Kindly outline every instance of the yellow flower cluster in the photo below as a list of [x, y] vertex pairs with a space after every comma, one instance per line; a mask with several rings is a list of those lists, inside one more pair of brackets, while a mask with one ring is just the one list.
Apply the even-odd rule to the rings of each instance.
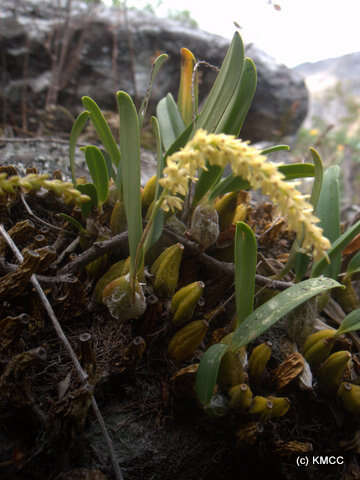
[[164, 178], [159, 181], [165, 190], [162, 207], [165, 211], [182, 208], [182, 201], [176, 194], [184, 195], [188, 193], [188, 179], [196, 180], [195, 175], [198, 168], [206, 169], [206, 163], [223, 167], [230, 165], [234, 174], [243, 178], [248, 181], [253, 189], [261, 189], [264, 194], [268, 195], [277, 207], [282, 215], [287, 216], [289, 228], [300, 234], [304, 234], [303, 249], [314, 248], [313, 254], [316, 259], [326, 254], [326, 250], [330, 248], [330, 241], [322, 235], [322, 229], [315, 224], [319, 222], [317, 217], [313, 215], [313, 207], [296, 188], [298, 182], [289, 183], [284, 180], [284, 175], [255, 148], [233, 136], [222, 134], [208, 134], [206, 131], [199, 129], [193, 138], [184, 148], [167, 158], [167, 166], [164, 170]]
[[90, 199], [87, 195], [83, 195], [80, 191], [73, 187], [73, 184], [69, 182], [65, 182], [56, 179], [52, 180], [48, 180], [48, 174], [30, 174], [23, 177], [15, 176], [11, 176], [8, 178], [6, 173], [0, 173], [0, 197], [16, 193], [16, 189], [20, 188], [28, 192], [29, 191], [38, 190], [42, 188], [52, 191], [56, 194], [63, 197], [66, 203], [75, 202], [79, 204], [86, 202]]

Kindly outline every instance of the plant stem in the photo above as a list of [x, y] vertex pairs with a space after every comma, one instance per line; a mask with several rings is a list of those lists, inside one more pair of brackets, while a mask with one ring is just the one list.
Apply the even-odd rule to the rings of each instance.
[[135, 266], [134, 271], [131, 272], [130, 277], [130, 286], [133, 297], [133, 301], [135, 298], [135, 286], [136, 276], [138, 271], [140, 267], [140, 261], [143, 261], [144, 251], [144, 245], [147, 238], [149, 234], [154, 221], [156, 215], [163, 201], [166, 194], [168, 193], [166, 189], [162, 191], [162, 192], [159, 198], [155, 203], [152, 209], [151, 215], [144, 229], [138, 245], [137, 247], [135, 259]]

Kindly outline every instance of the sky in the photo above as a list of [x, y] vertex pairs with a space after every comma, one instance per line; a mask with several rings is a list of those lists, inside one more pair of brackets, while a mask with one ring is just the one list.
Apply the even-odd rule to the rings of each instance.
[[360, 51], [360, 33], [359, 29], [360, 13], [360, 0], [222, 0], [218, 1], [204, 0], [127, 0], [127, 5], [142, 8], [148, 3], [155, 6], [160, 3], [156, 10], [159, 16], [166, 16], [167, 10], [189, 10], [201, 29], [217, 34], [230, 39], [235, 31], [234, 20], [241, 27], [240, 32], [245, 43], [253, 43], [280, 62], [292, 67], [304, 62], [312, 62], [327, 58], [337, 57], [349, 53]]

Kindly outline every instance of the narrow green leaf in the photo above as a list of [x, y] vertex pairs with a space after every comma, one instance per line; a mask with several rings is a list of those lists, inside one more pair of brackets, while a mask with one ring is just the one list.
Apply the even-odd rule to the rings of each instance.
[[168, 59], [168, 54], [161, 54], [153, 61], [149, 85], [146, 92], [145, 96], [141, 104], [139, 111], [139, 128], [141, 129], [143, 124], [146, 113], [151, 95], [154, 82], [157, 75], [164, 62]]
[[322, 189], [324, 169], [323, 167], [323, 163], [319, 154], [315, 149], [311, 147], [310, 150], [314, 164], [314, 181], [311, 195], [310, 202], [313, 206], [314, 210], [316, 209], [320, 195], [321, 189]]
[[90, 174], [97, 192], [97, 197], [100, 206], [106, 201], [108, 194], [108, 190], [109, 180], [106, 162], [99, 148], [95, 146], [87, 146], [80, 149], [84, 151], [87, 165], [89, 169]]
[[[238, 191], [241, 190], [246, 190], [251, 188], [249, 182], [238, 176], [230, 175], [222, 180], [216, 183], [214, 181], [215, 186], [212, 188], [210, 188], [209, 199], [212, 200], [219, 196], [224, 195], [225, 193]], [[306, 164], [296, 163], [297, 164], [279, 165], [278, 168], [279, 171], [284, 174], [286, 180], [292, 180], [298, 178], [312, 177], [314, 174], [314, 166], [310, 164]]]
[[[311, 258], [309, 255], [297, 251], [303, 241], [304, 235], [298, 235], [294, 243], [287, 266], [291, 268], [294, 260], [294, 266], [296, 277], [296, 282], [301, 281], [306, 274]], [[318, 203], [323, 181], [323, 164], [320, 155], [314, 148], [310, 148], [310, 150], [314, 164], [314, 179], [310, 201], [311, 204], [315, 210]]]
[[[234, 125], [230, 125], [230, 121], [237, 122], [241, 122], [243, 112], [247, 109], [247, 105], [246, 101], [242, 107], [237, 103], [242, 99], [238, 98], [241, 92], [243, 101], [243, 93], [240, 89], [236, 90], [241, 81], [241, 77], [244, 64], [244, 46], [240, 34], [236, 31], [213, 86], [206, 100], [203, 108], [195, 122], [195, 129], [202, 128], [209, 132], [220, 132], [227, 128], [231, 132], [237, 130]], [[214, 186], [221, 177], [218, 166], [211, 166], [207, 165], [208, 171], [202, 170], [196, 186], [195, 195], [193, 203], [193, 207], [200, 201], [210, 188]], [[239, 117], [237, 112], [235, 108], [239, 108]], [[225, 113], [224, 121], [221, 123], [222, 118]]]
[[[167, 150], [165, 155], [165, 159], [182, 148], [184, 147], [191, 137], [193, 126], [193, 124], [190, 124], [176, 139]], [[162, 143], [164, 144], [163, 140]]]
[[255, 285], [255, 281], [257, 257], [257, 245], [255, 235], [250, 226], [243, 222], [237, 222], [236, 227], [234, 245], [235, 282], [235, 295], [237, 320], [236, 325], [237, 327], [253, 312]]
[[[340, 169], [338, 165], [329, 167], [325, 170], [323, 178], [322, 186], [315, 213], [320, 220], [319, 226], [323, 229], [323, 235], [329, 239], [332, 245], [340, 237], [340, 196], [339, 183]], [[339, 251], [331, 256], [331, 264], [326, 267], [322, 273], [326, 276], [336, 279], [340, 271], [341, 265], [341, 252]]]
[[268, 155], [274, 152], [283, 151], [289, 151], [290, 149], [291, 148], [287, 145], [274, 145], [261, 150], [260, 154], [263, 155]]
[[227, 52], [219, 72], [196, 123], [195, 128], [203, 128], [209, 132], [214, 132], [226, 109], [231, 100], [242, 73], [244, 58], [244, 46], [240, 34], [235, 32], [230, 46]]
[[245, 180], [241, 177], [232, 175], [229, 175], [219, 182], [215, 184], [214, 188], [210, 189], [209, 200], [212, 201], [219, 196], [226, 194], [224, 193], [235, 192], [241, 190], [246, 190], [250, 188], [249, 182]]
[[81, 112], [75, 120], [70, 134], [69, 147], [69, 152], [70, 168], [71, 172], [72, 180], [74, 187], [77, 185], [75, 171], [75, 153], [76, 145], [78, 138], [83, 130], [90, 115], [89, 111]]
[[[164, 161], [164, 154], [163, 156], [161, 137], [159, 124], [157, 118], [153, 116], [151, 120], [152, 120], [152, 125], [157, 147], [157, 173], [156, 171], [157, 180], [155, 192], [154, 203], [159, 197], [162, 189], [159, 183], [159, 179], [161, 178], [165, 162]], [[145, 242], [144, 249], [145, 254], [149, 249], [160, 237], [163, 230], [164, 220], [164, 214], [165, 212], [161, 209], [159, 209], [156, 214], [151, 228], [147, 238]]]
[[313, 177], [315, 173], [314, 165], [307, 163], [292, 163], [294, 164], [278, 165], [277, 169], [284, 174], [285, 178], [287, 181], [299, 178], [304, 178]]
[[[360, 233], [360, 219], [357, 223], [352, 226], [345, 232], [333, 243], [331, 247], [327, 253], [330, 260], [334, 257], [336, 258], [338, 254], [344, 250], [345, 248], [358, 233]], [[322, 259], [315, 263], [312, 269], [311, 277], [316, 277], [322, 274], [325, 270], [328, 264], [326, 258], [322, 258]]]
[[82, 193], [89, 196], [91, 200], [87, 202], [81, 204], [81, 209], [82, 213], [85, 218], [91, 213], [92, 209], [97, 207], [98, 203], [97, 193], [96, 189], [94, 185], [90, 183], [86, 183], [88, 184], [81, 184], [77, 185], [77, 189]]
[[[106, 150], [102, 149], [100, 149], [102, 154], [103, 154], [106, 164], [109, 178], [112, 178], [116, 183], [117, 173], [114, 168], [114, 166], [111, 160], [111, 158], [109, 154]], [[120, 165], [116, 168], [119, 170], [120, 170]]]
[[119, 90], [116, 95], [120, 121], [120, 133], [121, 173], [123, 197], [127, 220], [130, 258], [131, 266], [133, 273], [135, 269], [135, 261], [137, 248], [142, 234], [142, 224], [141, 201], [140, 186], [141, 182], [140, 173], [140, 138], [138, 118], [135, 106], [130, 96], [125, 92]]
[[224, 133], [238, 136], [240, 132], [253, 100], [255, 94], [257, 82], [257, 74], [254, 62], [249, 58], [245, 58], [241, 75], [230, 101], [227, 105], [221, 119], [216, 127], [215, 132], [220, 133]]
[[206, 194], [210, 190], [212, 186], [216, 185], [222, 176], [223, 168], [217, 165], [211, 166], [207, 164], [207, 170], [202, 171], [198, 181], [196, 182], [195, 191], [193, 199], [192, 208], [194, 208], [198, 203]]
[[351, 332], [352, 331], [359, 330], [360, 328], [360, 309], [356, 309], [350, 313], [345, 317], [341, 323], [341, 324], [336, 333], [336, 335], [339, 335]]
[[165, 151], [166, 149], [167, 151], [185, 129], [185, 125], [177, 106], [175, 101], [170, 93], [165, 97], [159, 101], [156, 111], [159, 123], [161, 135]]
[[120, 151], [116, 143], [109, 126], [96, 102], [88, 96], [82, 97], [82, 102], [84, 106], [90, 113], [90, 118], [94, 125], [96, 131], [103, 145], [108, 152], [111, 158], [114, 165], [117, 166], [120, 164]]
[[81, 223], [74, 218], [69, 215], [65, 214], [66, 213], [61, 212], [56, 215], [62, 218], [73, 226], [80, 232], [86, 232], [86, 230], [81, 224]]
[[232, 340], [231, 349], [235, 349], [248, 344], [266, 331], [285, 315], [304, 302], [317, 295], [329, 289], [341, 286], [341, 284], [330, 278], [323, 277], [309, 279], [294, 285], [278, 294], [259, 307], [243, 321], [235, 331]]
[[195, 388], [197, 396], [202, 405], [206, 405], [210, 400], [213, 394], [217, 379], [218, 373], [222, 358], [228, 348], [228, 345], [219, 343], [211, 346], [203, 355], [200, 362], [196, 377], [196, 383]]
[[360, 251], [358, 251], [351, 259], [347, 267], [346, 275], [349, 276], [350, 276], [360, 271]]

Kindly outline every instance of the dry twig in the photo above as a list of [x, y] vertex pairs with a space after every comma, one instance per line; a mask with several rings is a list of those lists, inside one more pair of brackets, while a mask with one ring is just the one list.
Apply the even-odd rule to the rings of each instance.
[[[115, 452], [112, 441], [107, 430], [104, 420], [100, 411], [93, 393], [93, 388], [88, 382], [88, 375], [82, 367], [69, 341], [65, 335], [60, 324], [57, 319], [54, 311], [35, 274], [33, 274], [30, 279], [30, 280], [46, 310], [51, 320], [55, 330], [59, 338], [63, 344], [71, 359], [84, 389], [89, 393], [94, 413], [99, 423], [107, 445], [109, 450], [110, 455], [115, 474], [117, 480], [123, 480], [122, 474]], [[2, 224], [0, 224], [0, 232], [11, 249], [19, 262], [22, 263], [24, 258]]]

